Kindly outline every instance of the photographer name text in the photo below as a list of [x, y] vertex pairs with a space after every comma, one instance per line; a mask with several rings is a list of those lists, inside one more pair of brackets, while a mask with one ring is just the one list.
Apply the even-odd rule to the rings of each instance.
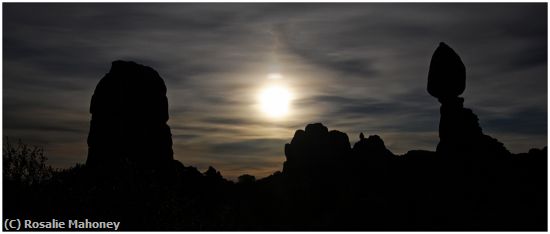
[[4, 230], [8, 231], [39, 230], [58, 230], [62, 229], [71, 230], [113, 230], [117, 231], [120, 226], [120, 222], [108, 221], [93, 221], [88, 219], [80, 220], [75, 219], [63, 221], [55, 219], [50, 220], [46, 221], [36, 221], [28, 219], [4, 219]]

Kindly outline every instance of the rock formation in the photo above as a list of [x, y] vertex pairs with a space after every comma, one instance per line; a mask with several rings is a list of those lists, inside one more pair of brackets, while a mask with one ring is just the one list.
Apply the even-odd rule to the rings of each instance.
[[466, 74], [464, 64], [456, 52], [442, 41], [439, 46], [433, 54], [429, 69], [427, 90], [432, 96], [436, 97], [441, 104], [440, 113], [441, 115], [440, 120], [439, 131], [440, 143], [438, 144], [437, 151], [444, 151], [448, 153], [454, 153], [478, 151], [488, 151], [502, 153], [508, 152], [500, 142], [488, 136], [483, 134], [481, 127], [479, 125], [477, 116], [469, 109], [463, 107], [464, 98], [458, 96], [465, 90], [465, 84]]
[[297, 130], [290, 144], [285, 144], [285, 155], [287, 159], [284, 165], [283, 171], [290, 173], [326, 169], [327, 166], [334, 166], [333, 162], [340, 162], [349, 156], [351, 149], [348, 136], [344, 133], [334, 130], [329, 132], [327, 127], [326, 127], [320, 123], [308, 124], [304, 130]]
[[167, 90], [163, 80], [154, 69], [133, 62], [121, 61], [114, 61], [110, 71], [100, 80], [93, 94], [90, 107], [91, 119], [88, 141], [89, 152], [86, 164], [91, 168], [118, 168], [122, 167], [151, 168], [173, 162], [172, 142], [170, 129], [167, 124], [168, 118], [168, 101], [166, 95]]
[[222, 179], [223, 178], [221, 174], [221, 173], [211, 166], [209, 166], [209, 168], [204, 173], [205, 176], [218, 179]]
[[465, 81], [466, 77], [465, 66], [456, 52], [442, 41], [434, 53], [430, 64], [430, 68], [428, 76], [428, 91], [431, 95], [440, 99], [453, 99], [462, 94], [465, 89]]
[[384, 175], [388, 161], [393, 160], [395, 156], [391, 151], [387, 149], [382, 139], [376, 135], [372, 135], [367, 138], [361, 133], [359, 137], [360, 139], [351, 149], [349, 139], [346, 133], [334, 130], [330, 131], [322, 123], [308, 124], [304, 130], [297, 130], [293, 138], [290, 143], [285, 145], [285, 155], [287, 159], [284, 163], [283, 170], [283, 174], [292, 179], [293, 182], [300, 183], [302, 187], [310, 186], [318, 181], [325, 181], [325, 185], [330, 184], [326, 181], [332, 181], [337, 184], [339, 180], [347, 180], [346, 177], [353, 176], [360, 174], [373, 178], [377, 178]]
[[358, 154], [363, 154], [367, 152], [372, 156], [378, 156], [385, 157], [394, 156], [392, 152], [387, 149], [382, 139], [377, 135], [372, 135], [367, 138], [364, 137], [363, 133], [361, 133], [360, 136], [360, 140], [356, 143], [355, 143], [352, 150]]

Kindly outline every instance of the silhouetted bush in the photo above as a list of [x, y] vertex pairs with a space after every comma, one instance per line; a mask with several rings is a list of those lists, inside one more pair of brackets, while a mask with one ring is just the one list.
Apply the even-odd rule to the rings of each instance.
[[46, 164], [47, 159], [44, 153], [43, 148], [26, 144], [19, 140], [15, 144], [10, 141], [7, 137], [3, 147], [3, 179], [26, 185], [33, 185], [44, 181], [50, 179], [53, 173], [52, 167]]

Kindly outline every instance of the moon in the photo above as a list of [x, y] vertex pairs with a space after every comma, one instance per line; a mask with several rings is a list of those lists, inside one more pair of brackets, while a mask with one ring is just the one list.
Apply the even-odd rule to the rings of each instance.
[[291, 100], [291, 93], [288, 88], [281, 85], [272, 84], [263, 88], [260, 93], [259, 100], [260, 107], [262, 112], [268, 117], [278, 119], [287, 116], [289, 113], [289, 108]]

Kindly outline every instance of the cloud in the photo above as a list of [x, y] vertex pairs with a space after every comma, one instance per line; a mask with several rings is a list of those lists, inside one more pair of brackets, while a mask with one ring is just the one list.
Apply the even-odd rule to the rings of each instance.
[[512, 133], [530, 135], [537, 135], [544, 138], [548, 131], [547, 126], [547, 116], [548, 118], [547, 110], [541, 109], [528, 108], [526, 109], [519, 110], [507, 116], [492, 116], [480, 122], [485, 129], [499, 133], [506, 133], [510, 134]]
[[286, 141], [282, 139], [254, 139], [250, 140], [245, 140], [234, 142], [218, 143], [214, 142], [209, 146], [213, 153], [223, 152], [230, 155], [238, 156], [242, 157], [246, 157], [251, 154], [269, 154], [274, 152], [282, 152], [279, 150], [284, 148]]

